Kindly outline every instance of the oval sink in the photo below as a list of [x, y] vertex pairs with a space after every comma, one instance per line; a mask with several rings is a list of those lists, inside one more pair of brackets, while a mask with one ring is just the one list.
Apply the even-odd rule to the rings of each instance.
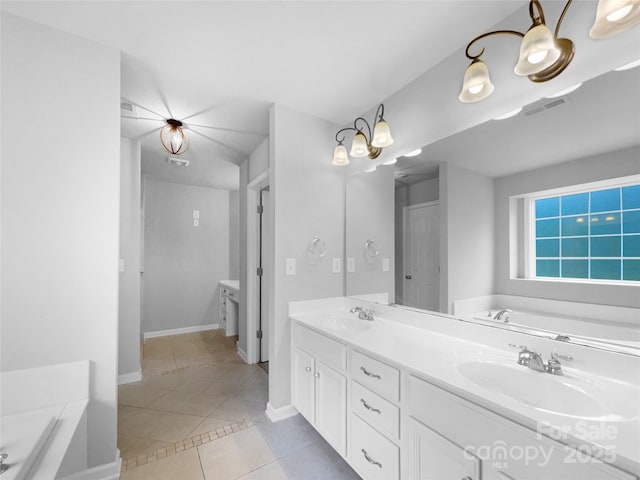
[[634, 397], [623, 391], [617, 392], [612, 389], [591, 381], [568, 376], [557, 376], [535, 371], [515, 363], [512, 365], [486, 361], [460, 363], [457, 367], [458, 371], [467, 379], [483, 388], [509, 397], [536, 409], [554, 414], [573, 417], [608, 420], [625, 420], [638, 417], [638, 406], [624, 400]]

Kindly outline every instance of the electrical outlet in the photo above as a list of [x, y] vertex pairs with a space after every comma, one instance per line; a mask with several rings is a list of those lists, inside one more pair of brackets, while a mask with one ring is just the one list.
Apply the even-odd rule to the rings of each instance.
[[382, 271], [384, 272], [388, 272], [390, 269], [390, 262], [389, 258], [383, 258], [382, 263]]
[[195, 227], [199, 227], [199, 218], [194, 218], [193, 221], [193, 226]]
[[341, 271], [341, 259], [339, 258], [333, 258], [332, 261], [332, 273], [340, 273]]
[[285, 261], [285, 274], [290, 276], [292, 275], [296, 275], [296, 259], [294, 258], [286, 258]]
[[350, 273], [354, 273], [355, 271], [355, 258], [351, 257], [349, 258], [347, 258], [347, 272]]

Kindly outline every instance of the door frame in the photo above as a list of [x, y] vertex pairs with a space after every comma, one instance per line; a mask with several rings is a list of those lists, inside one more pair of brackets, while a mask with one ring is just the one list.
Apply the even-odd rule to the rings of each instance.
[[[257, 214], [257, 207], [260, 203], [260, 191], [269, 185], [269, 169], [259, 175], [247, 185], [247, 274], [246, 299], [246, 328], [247, 342], [246, 361], [250, 364], [256, 363], [260, 360], [258, 356], [259, 343], [256, 334], [258, 326], [259, 298], [259, 288], [256, 274], [259, 261], [259, 251], [260, 245], [259, 218]], [[271, 350], [268, 357], [271, 358]]]
[[[440, 201], [438, 200], [431, 201], [407, 206], [403, 206], [403, 239], [402, 237], [403, 244], [402, 248], [403, 258], [403, 263], [402, 267], [403, 271], [403, 297], [406, 298], [407, 284], [406, 274], [407, 250], [407, 223], [408, 211], [421, 208], [437, 206], [440, 207]], [[442, 279], [440, 271], [439, 274], [439, 278], [440, 284]], [[441, 249], [441, 245], [439, 245], [439, 252]], [[438, 309], [441, 309], [440, 305], [438, 305]], [[442, 285], [440, 285], [440, 290], [442, 289]], [[440, 297], [438, 300], [440, 304]]]

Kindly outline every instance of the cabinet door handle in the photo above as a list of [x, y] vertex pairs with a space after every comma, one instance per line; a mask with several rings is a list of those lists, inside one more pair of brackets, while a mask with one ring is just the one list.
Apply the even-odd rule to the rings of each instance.
[[308, 367], [305, 367], [305, 371], [310, 372], [312, 371], [310, 370], [312, 370], [310, 366], [306, 366]]
[[319, 372], [315, 372], [314, 375], [314, 377], [319, 378], [320, 376]]
[[374, 460], [370, 457], [369, 456], [365, 449], [361, 449], [361, 451], [364, 457], [370, 464], [378, 466], [380, 468], [382, 468], [382, 464]]
[[361, 366], [360, 369], [364, 374], [370, 377], [378, 379], [381, 379], [381, 376], [373, 373], [369, 372], [365, 367]]
[[379, 409], [372, 407], [362, 398], [361, 397], [360, 401], [365, 408], [370, 411], [372, 411], [376, 413], [381, 414], [381, 412]]

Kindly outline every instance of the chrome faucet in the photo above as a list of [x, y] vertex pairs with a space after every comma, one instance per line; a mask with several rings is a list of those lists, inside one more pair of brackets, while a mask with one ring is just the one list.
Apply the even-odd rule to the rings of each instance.
[[498, 311], [493, 318], [495, 320], [503, 320], [504, 324], [509, 322], [509, 315], [514, 312], [511, 311], [513, 310], [507, 309], [503, 309], [499, 311]]
[[568, 360], [573, 360], [573, 357], [565, 355], [561, 355], [556, 352], [552, 352], [550, 360], [546, 364], [539, 353], [531, 350], [525, 345], [521, 345], [509, 344], [509, 346], [521, 349], [518, 355], [517, 363], [532, 369], [536, 371], [543, 372], [555, 375], [563, 375], [562, 366], [559, 359]]
[[359, 306], [357, 306], [350, 309], [350, 313], [354, 313], [358, 312], [358, 318], [364, 320], [373, 321], [375, 312], [373, 309], [364, 309]]

